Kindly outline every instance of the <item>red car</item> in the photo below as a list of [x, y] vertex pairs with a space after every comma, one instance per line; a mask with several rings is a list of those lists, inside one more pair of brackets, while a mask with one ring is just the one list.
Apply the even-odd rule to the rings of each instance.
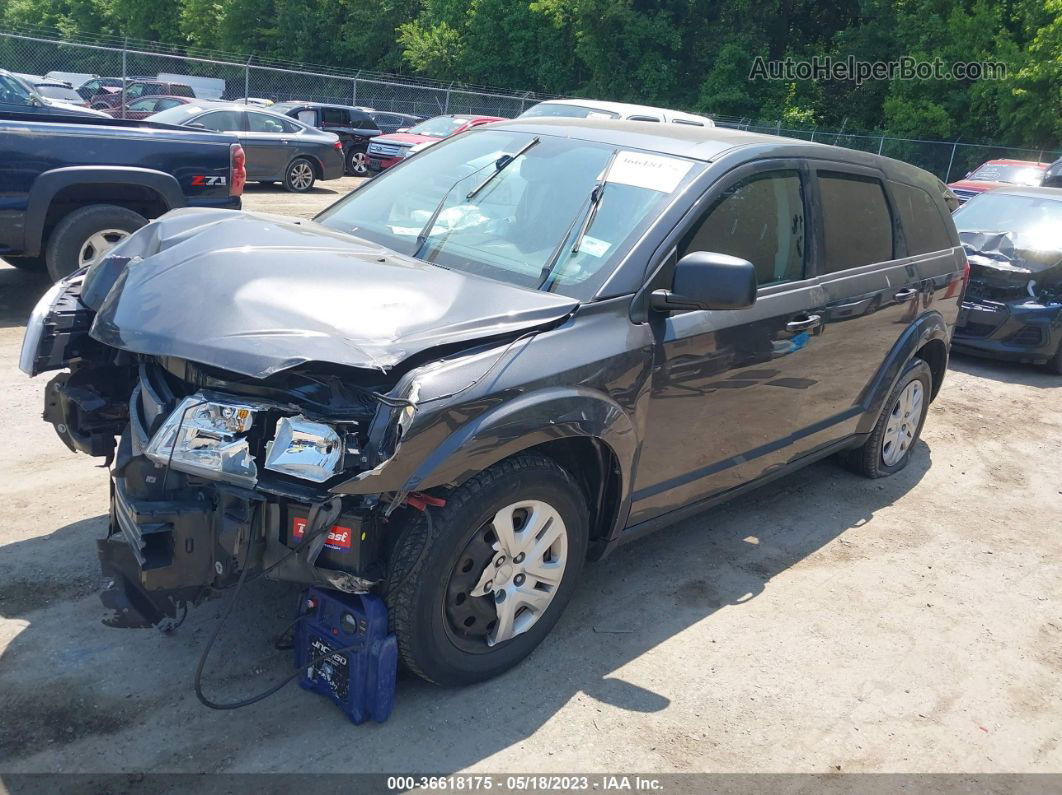
[[[126, 106], [125, 119], [140, 120], [159, 112], [181, 105], [197, 101], [194, 97], [172, 96], [148, 96], [128, 102]], [[114, 108], [107, 108], [106, 112], [116, 118], [123, 118], [121, 106]]]
[[398, 132], [372, 138], [367, 149], [369, 171], [379, 172], [393, 166], [411, 154], [438, 141], [482, 124], [506, 120], [502, 117], [485, 116], [462, 114], [453, 114], [434, 117], [420, 123], [404, 132]]
[[999, 159], [985, 162], [963, 179], [948, 185], [962, 203], [985, 191], [1005, 185], [1039, 186], [1049, 163], [1008, 159]]
[[[148, 80], [134, 80], [127, 84], [124, 100], [127, 106], [142, 98], [163, 96], [172, 97], [184, 97], [188, 99], [196, 99], [191, 86], [177, 83], [170, 83]], [[116, 116], [120, 117], [123, 98], [121, 88], [104, 88], [105, 93], [99, 93], [91, 99], [93, 109], [102, 110]]]

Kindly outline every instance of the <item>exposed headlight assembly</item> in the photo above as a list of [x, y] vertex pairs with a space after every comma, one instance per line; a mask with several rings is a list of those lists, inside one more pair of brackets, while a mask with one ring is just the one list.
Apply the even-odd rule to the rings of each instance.
[[224, 402], [209, 398], [200, 393], [184, 399], [165, 421], [148, 444], [145, 455], [157, 464], [202, 477], [227, 481], [242, 486], [254, 487], [257, 480], [257, 468], [245, 435], [252, 427], [255, 408], [251, 405]]
[[333, 428], [325, 424], [310, 421], [301, 415], [293, 417], [283, 417], [277, 423], [274, 440], [267, 445], [265, 468], [269, 470], [319, 483], [324, 482], [343, 469], [344, 441]]

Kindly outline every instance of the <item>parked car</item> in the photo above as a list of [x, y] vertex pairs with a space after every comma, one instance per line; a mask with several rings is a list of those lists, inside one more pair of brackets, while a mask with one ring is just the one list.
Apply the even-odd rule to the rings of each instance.
[[43, 96], [33, 85], [16, 77], [10, 72], [0, 69], [0, 113], [35, 114], [52, 116], [57, 115], [91, 117], [106, 117], [106, 114], [55, 99]]
[[47, 271], [54, 280], [64, 277], [81, 267], [96, 263], [115, 245], [151, 220], [174, 208], [189, 207], [239, 209], [245, 175], [242, 150], [234, 137], [225, 135], [201, 135], [181, 130], [150, 129], [135, 122], [118, 122], [106, 116], [95, 117], [8, 113], [0, 117], [0, 164], [0, 195], [4, 196], [4, 212], [0, 214], [0, 256], [16, 267]]
[[1062, 158], [1059, 158], [1044, 171], [1043, 177], [1041, 182], [1041, 186], [1048, 187], [1062, 188]]
[[972, 172], [968, 173], [964, 179], [949, 184], [948, 186], [956, 195], [962, 203], [985, 191], [1008, 185], [1039, 186], [1043, 175], [1049, 164], [1040, 162], [1005, 159], [987, 161]]
[[61, 102], [77, 107], [88, 108], [89, 104], [73, 89], [69, 83], [43, 80], [32, 83], [34, 89], [44, 98]]
[[192, 89], [196, 98], [205, 99], [220, 100], [225, 93], [226, 81], [221, 78], [215, 78], [196, 75], [187, 75], [161, 72], [155, 77], [158, 81], [166, 83], [187, 85]]
[[75, 88], [79, 87], [89, 81], [100, 76], [90, 73], [84, 73], [57, 71], [52, 70], [46, 73], [42, 78], [49, 81], [64, 82], [69, 84]]
[[955, 212], [954, 219], [971, 264], [971, 276], [952, 342], [956, 350], [1007, 360], [1043, 364], [1053, 373], [1062, 375], [1062, 189], [1005, 187], [977, 196]]
[[392, 112], [386, 112], [371, 110], [369, 114], [383, 134], [391, 134], [396, 132], [405, 131], [414, 126], [426, 120], [426, 117]]
[[370, 171], [376, 173], [391, 167], [407, 157], [441, 140], [481, 125], [504, 120], [500, 117], [465, 114], [453, 114], [438, 116], [416, 125], [405, 132], [382, 135], [373, 139], [370, 143], [367, 151], [369, 158], [368, 166]]
[[120, 91], [123, 82], [121, 78], [113, 77], [100, 77], [96, 76], [80, 84], [73, 82], [77, 92], [82, 98], [90, 103], [97, 95], [110, 93], [110, 89], [117, 89]]
[[371, 116], [362, 110], [348, 106], [322, 103], [293, 101], [274, 104], [269, 110], [297, 119], [303, 123], [337, 135], [343, 147], [346, 173], [357, 176], [364, 176], [368, 174], [366, 150], [370, 139], [382, 134]]
[[338, 201], [311, 222], [262, 214], [186, 211], [160, 219], [38, 305], [26, 333], [22, 366], [30, 374], [69, 367], [48, 385], [46, 416], [72, 448], [110, 458], [112, 534], [97, 544], [117, 625], [172, 623], [214, 589], [262, 576], [382, 596], [403, 658], [409, 670], [444, 686], [485, 680], [517, 664], [549, 633], [579, 582], [584, 560], [833, 453], [872, 479], [901, 471], [913, 456], [928, 406], [942, 384], [967, 264], [951, 219], [930, 173], [869, 153], [744, 132], [706, 128], [697, 137], [668, 125], [553, 118], [515, 120], [451, 137]]
[[132, 101], [126, 104], [124, 111], [120, 105], [109, 110], [108, 114], [114, 118], [121, 118], [139, 120], [145, 119], [159, 112], [185, 104], [195, 103], [201, 106], [205, 106], [205, 102], [191, 97], [150, 95]]
[[[146, 96], [180, 96], [190, 98], [196, 98], [191, 86], [177, 83], [168, 83], [145, 80], [137, 80], [129, 83], [126, 87], [124, 96], [125, 102], [129, 103]], [[109, 112], [122, 107], [123, 95], [120, 85], [118, 89], [105, 88], [104, 93], [100, 93], [92, 98], [92, 108]]]
[[305, 192], [311, 189], [317, 180], [337, 179], [343, 176], [344, 164], [342, 145], [336, 135], [316, 129], [286, 116], [253, 106], [196, 101], [168, 109], [148, 117], [147, 121], [196, 129], [230, 133], [240, 141], [246, 154], [247, 180], [268, 184], [281, 181], [286, 189], [293, 192]]
[[604, 118], [663, 123], [673, 123], [694, 126], [712, 127], [715, 123], [708, 117], [657, 107], [624, 103], [584, 99], [556, 99], [538, 103], [522, 113], [519, 118], [552, 117], [595, 118]]
[[274, 100], [266, 98], [254, 97], [244, 97], [232, 100], [233, 103], [254, 105], [260, 107], [269, 107], [275, 104]]

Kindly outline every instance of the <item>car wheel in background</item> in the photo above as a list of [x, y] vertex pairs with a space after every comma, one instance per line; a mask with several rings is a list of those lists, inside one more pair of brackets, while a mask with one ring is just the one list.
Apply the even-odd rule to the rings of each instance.
[[497, 464], [475, 475], [448, 495], [444, 507], [428, 509], [431, 518], [413, 511], [391, 554], [386, 597], [402, 660], [411, 671], [434, 683], [450, 686], [467, 684], [491, 678], [519, 663], [540, 643], [559, 618], [574, 589], [585, 558], [588, 540], [588, 511], [585, 495], [572, 476], [549, 457], [525, 453]]
[[49, 275], [56, 281], [87, 265], [97, 263], [111, 248], [147, 223], [147, 219], [139, 214], [123, 207], [101, 204], [81, 208], [72, 212], [62, 219], [52, 232], [47, 245], [45, 258]]
[[316, 177], [314, 166], [311, 161], [303, 157], [297, 157], [289, 164], [284, 181], [284, 187], [291, 192], [306, 192], [313, 187]]
[[347, 151], [346, 168], [346, 172], [350, 175], [361, 177], [368, 176], [368, 158], [366, 152], [353, 147]]
[[859, 447], [845, 452], [841, 459], [851, 470], [870, 478], [884, 477], [896, 473], [906, 466], [919, 437], [927, 413], [932, 387], [932, 371], [924, 360], [916, 358], [908, 366], [884, 404], [882, 413], [866, 441]]

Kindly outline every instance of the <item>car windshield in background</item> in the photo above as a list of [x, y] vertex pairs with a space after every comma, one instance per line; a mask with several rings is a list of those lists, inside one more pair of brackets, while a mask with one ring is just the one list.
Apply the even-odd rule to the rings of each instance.
[[562, 104], [540, 103], [521, 114], [521, 118], [536, 117], [596, 118], [604, 118], [615, 119], [619, 118], [619, 114], [610, 111], [574, 105]]
[[415, 126], [408, 130], [409, 133], [414, 134], [444, 138], [452, 134], [459, 128], [467, 122], [467, 119], [461, 119], [444, 116], [440, 116], [423, 122]]
[[977, 169], [968, 179], [975, 180], [1000, 182], [1030, 186], [1039, 186], [1044, 173], [1044, 169], [1035, 167], [995, 164], [986, 164]]
[[[489, 130], [455, 138], [419, 154], [394, 171], [366, 184], [316, 218], [323, 225], [374, 241], [391, 249], [451, 269], [468, 272], [525, 287], [553, 291], [583, 299], [591, 297], [616, 264], [619, 253], [649, 225], [675, 191], [696, 173], [693, 160], [622, 149], [599, 143], [499, 130]], [[590, 196], [607, 168], [608, 177], [594, 213]]]
[[38, 93], [45, 97], [69, 103], [80, 104], [84, 101], [80, 95], [73, 89], [65, 86], [43, 84], [37, 84], [35, 87]]
[[1010, 232], [1017, 248], [1032, 251], [1062, 251], [1062, 200], [1040, 197], [1010, 195], [993, 192], [979, 196], [965, 204], [952, 215], [957, 228], [961, 232]]

